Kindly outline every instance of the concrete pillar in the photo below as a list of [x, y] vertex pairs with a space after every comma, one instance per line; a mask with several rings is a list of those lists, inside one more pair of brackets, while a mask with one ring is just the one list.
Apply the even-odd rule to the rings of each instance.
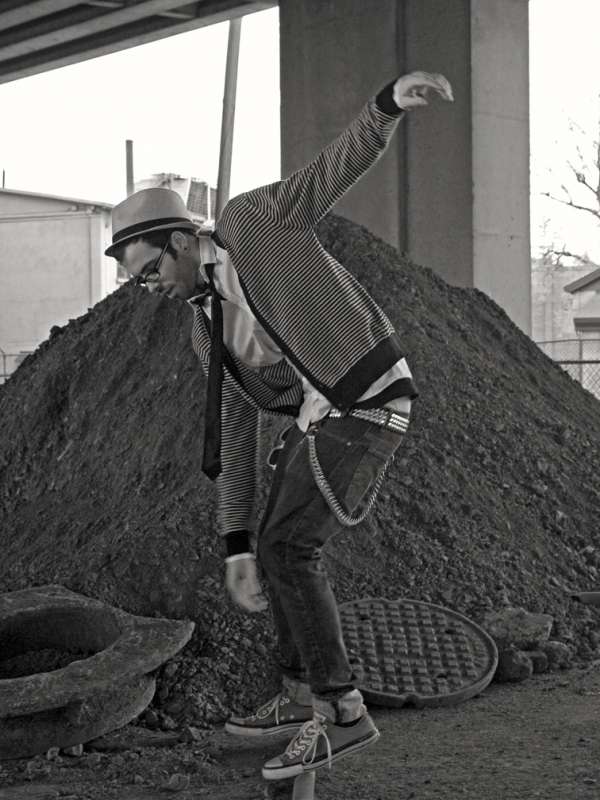
[[528, 31], [528, 0], [288, 0], [280, 0], [282, 175], [286, 175], [305, 164], [356, 115], [367, 98], [395, 76], [418, 69], [446, 74], [454, 88], [455, 104], [441, 101], [406, 115], [383, 159], [336, 205], [335, 211], [360, 223], [454, 285], [479, 288], [489, 294], [527, 334], [530, 330]]

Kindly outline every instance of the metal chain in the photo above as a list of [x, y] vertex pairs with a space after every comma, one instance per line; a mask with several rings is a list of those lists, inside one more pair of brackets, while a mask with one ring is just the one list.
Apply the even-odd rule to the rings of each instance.
[[386, 462], [382, 471], [376, 480], [369, 498], [361, 512], [356, 515], [347, 513], [342, 507], [324, 474], [317, 456], [314, 434], [308, 433], [309, 459], [315, 481], [323, 497], [333, 514], [341, 524], [347, 527], [353, 527], [363, 522], [370, 512], [374, 504], [384, 480], [387, 469], [392, 458]]

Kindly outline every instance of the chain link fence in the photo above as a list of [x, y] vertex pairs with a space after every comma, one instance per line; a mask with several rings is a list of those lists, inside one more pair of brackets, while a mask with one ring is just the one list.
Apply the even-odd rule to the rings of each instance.
[[587, 339], [579, 338], [573, 339], [541, 342], [537, 343], [544, 353], [561, 365], [571, 376], [580, 382], [583, 387], [600, 399], [600, 339]]

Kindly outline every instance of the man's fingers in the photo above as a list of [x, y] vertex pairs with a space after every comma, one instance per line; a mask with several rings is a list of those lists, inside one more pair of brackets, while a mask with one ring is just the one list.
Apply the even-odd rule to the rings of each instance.
[[425, 106], [429, 105], [427, 100], [421, 96], [415, 95], [411, 95], [408, 101], [404, 102], [405, 107], [411, 107], [409, 108], [420, 106]]
[[425, 87], [429, 87], [439, 93], [445, 99], [450, 101], [454, 100], [451, 86], [448, 80], [441, 74], [418, 71], [409, 74], [407, 77], [414, 88]]
[[440, 93], [444, 99], [450, 101], [454, 100], [452, 88], [450, 83], [443, 75], [439, 75], [438, 77], [440, 89]]
[[235, 604], [247, 611], [252, 612], [265, 611], [268, 607], [268, 603], [264, 595], [260, 589], [260, 587], [248, 585], [247, 580], [227, 581], [227, 588]]
[[241, 597], [234, 599], [237, 605], [249, 612], [260, 612], [266, 610], [268, 606], [266, 599], [261, 594], [254, 597]]

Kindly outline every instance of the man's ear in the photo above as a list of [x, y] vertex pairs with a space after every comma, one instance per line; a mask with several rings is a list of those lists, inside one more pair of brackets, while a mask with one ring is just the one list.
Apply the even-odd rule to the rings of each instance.
[[186, 235], [181, 231], [176, 230], [171, 233], [170, 238], [170, 243], [174, 250], [178, 253], [187, 253], [190, 249], [190, 244], [188, 239]]

